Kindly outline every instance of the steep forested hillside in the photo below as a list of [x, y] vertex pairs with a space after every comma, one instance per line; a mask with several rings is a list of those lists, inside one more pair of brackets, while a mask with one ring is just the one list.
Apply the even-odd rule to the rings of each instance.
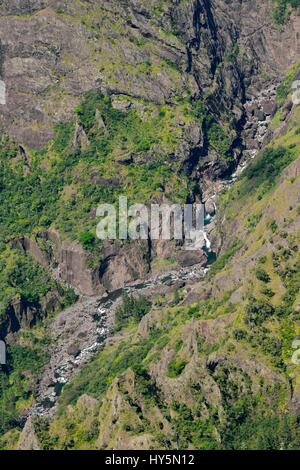
[[[6, 340], [8, 361], [0, 375], [0, 448], [8, 449], [299, 449], [300, 377], [295, 340], [299, 339], [300, 317], [300, 107], [294, 93], [300, 76], [300, 22], [298, 1], [179, 0], [81, 1], [45, 0], [23, 2], [13, 0], [0, 2], [0, 133], [0, 339]], [[96, 238], [96, 208], [101, 203], [117, 204], [119, 196], [127, 196], [131, 204], [204, 202], [210, 248], [189, 252], [173, 240], [101, 241]], [[137, 282], [140, 289], [123, 290]], [[108, 293], [109, 307], [103, 303]]]

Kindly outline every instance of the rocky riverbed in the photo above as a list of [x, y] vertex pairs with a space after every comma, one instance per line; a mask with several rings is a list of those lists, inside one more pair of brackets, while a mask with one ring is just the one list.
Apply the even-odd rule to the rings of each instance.
[[[50, 352], [50, 360], [45, 369], [38, 385], [37, 402], [29, 411], [29, 415], [50, 415], [54, 413], [57, 401], [63, 387], [84, 364], [88, 363], [95, 354], [100, 350], [112, 331], [114, 320], [114, 313], [124, 293], [139, 294], [149, 298], [171, 292], [186, 285], [195, 283], [205, 276], [209, 268], [203, 263], [156, 275], [156, 276], [144, 281], [137, 281], [125, 287], [110, 292], [101, 297], [93, 297], [83, 298], [75, 305], [58, 314], [50, 326], [50, 335], [53, 345]], [[244, 133], [244, 154], [234, 173], [209, 195], [206, 201], [206, 229], [204, 236], [207, 251], [211, 250], [210, 233], [214, 226], [214, 217], [217, 209], [215, 201], [218, 193], [226, 187], [230, 187], [267, 141], [271, 132], [269, 128], [270, 122], [276, 111], [276, 85], [274, 84], [267, 89], [261, 92], [255, 97], [249, 98], [245, 104], [246, 123]], [[208, 257], [215, 254], [210, 252]]]
[[111, 331], [114, 320], [114, 312], [124, 293], [137, 294], [150, 298], [154, 295], [161, 295], [172, 292], [181, 287], [197, 282], [206, 275], [208, 269], [201, 264], [187, 268], [183, 268], [178, 271], [172, 271], [143, 282], [138, 282], [112, 292], [100, 298], [83, 298], [76, 304], [57, 315], [51, 325], [49, 334], [52, 339], [52, 346], [50, 351], [50, 361], [46, 366], [38, 385], [37, 402], [29, 411], [28, 415], [50, 415], [54, 413], [56, 403], [62, 388], [82, 366], [88, 362], [103, 346]]

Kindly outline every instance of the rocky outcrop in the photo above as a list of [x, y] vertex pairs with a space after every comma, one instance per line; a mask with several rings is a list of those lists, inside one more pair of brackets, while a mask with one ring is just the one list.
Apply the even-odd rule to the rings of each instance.
[[[268, 138], [267, 125], [274, 111], [273, 97], [259, 95], [260, 90], [272, 81], [276, 82], [286, 71], [299, 52], [299, 17], [292, 15], [286, 28], [275, 28], [272, 22], [272, 2], [247, 1], [203, 0], [173, 1], [163, 2], [158, 15], [152, 2], [147, 5], [138, 0], [122, 1], [92, 0], [79, 7], [77, 3], [58, 0], [22, 1], [1, 2], [0, 35], [0, 77], [5, 89], [5, 103], [1, 103], [0, 128], [10, 133], [21, 145], [25, 155], [30, 147], [39, 148], [45, 145], [53, 135], [53, 123], [74, 119], [74, 109], [85, 91], [95, 89], [112, 96], [113, 107], [126, 111], [133, 108], [143, 117], [143, 102], [176, 106], [182, 97], [194, 103], [200, 100], [229, 138], [231, 158], [221, 158], [218, 151], [210, 147], [203, 123], [178, 121], [177, 127], [183, 129], [179, 146], [169, 154], [170, 161], [176, 161], [176, 171], [188, 173], [195, 183], [195, 192], [205, 201], [220, 189], [220, 181], [232, 173], [241, 157], [244, 138], [247, 148], [254, 153]], [[57, 232], [50, 230], [43, 236], [48, 244], [49, 253], [45, 253], [36, 240], [24, 238], [20, 243], [25, 251], [29, 251], [40, 264], [53, 270], [55, 276], [87, 295], [100, 294], [147, 276], [154, 258], [172, 258], [171, 253], [175, 251], [174, 244], [154, 243], [149, 246], [134, 243], [135, 249], [127, 245], [105, 246], [102, 260], [97, 269], [87, 268], [87, 254], [78, 243], [62, 240]], [[77, 122], [71, 146], [85, 149], [89, 143], [85, 130]], [[144, 164], [148, 155], [116, 155], [116, 165]], [[176, 261], [183, 266], [205, 260], [204, 252], [175, 255]], [[118, 185], [116, 178], [106, 179], [92, 175], [93, 182], [103, 185]], [[96, 109], [97, 126], [105, 129], [105, 117]], [[111, 28], [117, 21], [121, 28]], [[154, 74], [152, 67], [160, 70]]]
[[22, 249], [25, 253], [29, 253], [37, 263], [46, 268], [50, 267], [49, 266], [49, 259], [47, 253], [42, 250], [39, 245], [36, 239], [30, 238], [26, 236], [22, 237], [19, 237], [12, 240], [11, 243], [12, 248]]
[[50, 232], [49, 238], [53, 244], [53, 252], [58, 264], [57, 268], [54, 269], [58, 279], [61, 279], [76, 289], [81, 293], [87, 295], [92, 295], [96, 293], [103, 293], [104, 289], [99, 284], [94, 272], [87, 267], [87, 255], [83, 248], [77, 242], [62, 241], [62, 243], [56, 233]]
[[22, 431], [19, 441], [18, 445], [17, 450], [41, 450], [41, 449], [35, 430], [33, 421], [30, 417], [26, 423]]
[[7, 333], [14, 333], [18, 332], [22, 328], [29, 328], [34, 325], [37, 319], [40, 315], [40, 310], [34, 307], [27, 305], [27, 303], [21, 299], [15, 299], [10, 305], [7, 310], [5, 318], [1, 325], [1, 337], [7, 337]]
[[245, 105], [246, 115], [246, 124], [244, 127], [243, 138], [245, 149], [244, 156], [247, 161], [247, 157], [253, 158], [272, 136], [272, 131], [268, 128], [277, 110], [276, 95], [276, 85], [272, 85], [272, 86], [262, 91], [256, 96], [246, 101]]
[[105, 249], [104, 248], [103, 258], [98, 271], [99, 280], [108, 291], [111, 291], [120, 288], [133, 281], [140, 279], [144, 279], [150, 271], [150, 257], [148, 241], [140, 241], [136, 243], [128, 243], [124, 245], [112, 244]]
[[65, 282], [73, 287], [85, 295], [92, 295], [96, 293], [100, 293], [105, 290], [99, 286], [92, 270], [88, 269], [87, 264], [87, 254], [84, 250], [78, 243], [66, 241], [62, 241], [58, 232], [51, 230], [38, 233], [35, 238], [23, 237], [12, 240], [12, 246], [23, 250], [31, 255], [37, 263], [51, 270], [55, 278]]
[[32, 256], [37, 263], [51, 271], [56, 280], [66, 282], [84, 296], [102, 295], [107, 291], [112, 291], [122, 288], [131, 283], [151, 277], [152, 269], [155, 265], [155, 260], [163, 263], [166, 259], [165, 272], [169, 269], [168, 260], [173, 259], [176, 266], [185, 267], [201, 264], [206, 265], [207, 257], [203, 250], [192, 251], [184, 250], [181, 245], [176, 246], [174, 241], [157, 240], [153, 242], [149, 240], [123, 243], [117, 241], [113, 243], [105, 242], [101, 254], [101, 260], [98, 267], [93, 269], [88, 267], [89, 254], [79, 243], [62, 240], [58, 232], [54, 230], [37, 233], [36, 238], [20, 237], [12, 240], [12, 247], [21, 249]]
[[134, 244], [115, 244], [107, 243], [103, 250], [102, 261], [99, 261], [99, 267], [94, 269], [88, 268], [88, 252], [83, 249], [78, 243], [65, 240], [62, 240], [58, 232], [54, 230], [47, 231], [38, 233], [35, 238], [22, 237], [12, 240], [12, 246], [23, 250], [34, 258], [36, 262], [52, 271], [54, 277], [58, 280], [64, 281], [85, 296], [99, 295], [103, 294], [106, 290], [114, 290], [123, 287], [127, 284], [136, 280], [145, 278], [150, 269], [149, 264], [149, 249], [148, 242]]
[[75, 131], [74, 133], [73, 144], [74, 149], [79, 148], [83, 150], [89, 145], [88, 137], [87, 136], [82, 126], [76, 122]]
[[6, 310], [6, 314], [1, 318], [0, 325], [0, 338], [5, 338], [10, 343], [14, 343], [16, 339], [15, 334], [19, 332], [20, 329], [33, 327], [39, 319], [47, 317], [50, 314], [55, 312], [63, 306], [58, 292], [54, 289], [46, 295], [39, 303], [32, 304], [27, 302], [26, 299], [21, 298], [17, 298], [10, 302], [10, 303]]
[[[2, 78], [7, 87], [7, 104], [1, 107], [1, 126], [10, 131], [23, 144], [34, 147], [42, 146], [51, 136], [52, 123], [70, 117], [78, 96], [86, 90], [99, 87], [105, 92], [143, 98], [162, 103], [172, 100], [176, 90], [181, 93], [189, 87], [193, 94], [210, 94], [214, 98], [208, 102], [215, 113], [226, 112], [230, 120], [240, 121], [242, 114], [241, 101], [244, 97], [245, 87], [250, 85], [254, 90], [260, 87], [264, 76], [279, 77], [299, 55], [299, 17], [293, 14], [286, 29], [275, 28], [272, 22], [272, 0], [264, 2], [248, 0], [246, 2], [217, 0], [210, 2], [199, 0], [165, 2], [159, 16], [153, 13], [152, 3], [146, 6], [141, 1], [133, 0], [128, 2], [100, 1], [91, 0], [79, 9], [74, 1], [67, 3], [60, 0], [18, 1], [3, 1], [0, 6], [1, 20], [0, 37], [2, 61]], [[125, 70], [149, 59], [148, 54], [136, 44], [147, 40], [157, 52], [160, 59], [171, 61], [182, 70], [181, 82], [173, 83], [169, 74], [162, 68], [155, 77], [135, 74], [135, 80], [129, 80]], [[121, 37], [117, 31], [110, 32], [107, 25], [111, 25], [113, 16], [123, 25]], [[177, 34], [178, 40], [169, 39], [161, 35], [160, 29]], [[114, 34], [114, 41], [123, 46], [113, 48], [108, 38]], [[99, 74], [99, 66], [102, 62], [102, 70]], [[17, 39], [22, 36], [22, 45]]]

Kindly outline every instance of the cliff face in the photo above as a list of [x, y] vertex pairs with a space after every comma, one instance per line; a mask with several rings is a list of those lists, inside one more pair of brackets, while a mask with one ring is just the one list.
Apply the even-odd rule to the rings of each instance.
[[[20, 350], [28, 358], [28, 376], [19, 395], [6, 383], [11, 405], [2, 428], [7, 431], [23, 411], [23, 417], [33, 405], [37, 382], [30, 369], [40, 373], [46, 365], [40, 351], [48, 340], [38, 328], [28, 331], [40, 319], [70, 303], [59, 298], [68, 284], [86, 296], [101, 295], [158, 272], [207, 262], [206, 252], [189, 253], [173, 242], [101, 243], [95, 239], [96, 207], [101, 202], [116, 203], [120, 194], [127, 196], [130, 202], [181, 202], [203, 200], [208, 213], [215, 215], [214, 197], [225, 185], [224, 181], [269, 143], [271, 150], [258, 157], [249, 173], [218, 199], [218, 215], [207, 229], [215, 251], [220, 255], [209, 278], [193, 288], [195, 273], [169, 290], [154, 287], [149, 296], [153, 308], [141, 321], [128, 324], [62, 393], [60, 415], [51, 420], [30, 420], [21, 436], [20, 447], [79, 448], [227, 448], [264, 447], [264, 429], [276, 426], [280, 446], [283, 426], [288, 426], [292, 445], [298, 439], [294, 424], [299, 408], [298, 369], [289, 364], [291, 335], [297, 334], [298, 290], [299, 206], [299, 111], [289, 98], [291, 82], [297, 77], [298, 67], [290, 68], [300, 57], [300, 18], [292, 8], [284, 26], [273, 23], [274, 1], [249, 0], [100, 0], [65, 1], [61, 0], [0, 0], [0, 279], [0, 313], [4, 312], [1, 335], [12, 334], [14, 372], [18, 378]], [[88, 360], [99, 347], [95, 301], [90, 299], [83, 317], [89, 328], [79, 321], [81, 304], [74, 307], [67, 322], [62, 314], [53, 324], [54, 332], [60, 332], [59, 352], [67, 360], [88, 349]], [[41, 385], [47, 390], [51, 385], [56, 400], [64, 383], [52, 382], [60, 362], [57, 354], [48, 362], [52, 368]], [[17, 432], [2, 439], [1, 446], [16, 446]], [[262, 402], [267, 410], [261, 421], [255, 420], [262, 410]], [[72, 333], [78, 328], [78, 337], [72, 349]], [[259, 430], [257, 439], [250, 434], [254, 424]], [[101, 386], [95, 378], [95, 371], [101, 373]], [[271, 412], [282, 408], [287, 417]], [[90, 339], [97, 349], [90, 352]], [[62, 342], [66, 328], [68, 341]], [[282, 81], [276, 98], [276, 86]]]
[[[36, 203], [40, 216], [32, 205], [25, 210], [34, 221], [31, 226], [10, 231], [9, 237], [28, 235], [38, 227], [58, 229], [59, 239], [66, 240], [64, 249], [57, 256], [59, 276], [83, 293], [98, 293], [104, 288], [116, 288], [146, 275], [152, 267], [151, 259], [175, 259], [175, 263], [183, 265], [194, 262], [176, 255], [174, 246], [152, 242], [152, 246], [138, 246], [138, 255], [125, 254], [126, 248], [116, 245], [106, 247], [92, 269], [84, 267], [88, 256], [77, 244], [80, 231], [94, 230], [93, 212], [106, 193], [122, 192], [140, 201], [201, 198], [204, 202], [218, 189], [220, 180], [235, 169], [245, 143], [243, 130], [248, 118], [244, 108], [245, 102], [266, 86], [279, 81], [299, 55], [299, 17], [293, 13], [285, 27], [275, 26], [272, 15], [273, 2], [245, 1], [155, 1], [112, 1], [66, 2], [58, 0], [0, 2], [0, 74], [3, 102], [0, 106], [0, 128], [17, 142], [12, 166], [17, 162], [29, 188], [31, 176], [42, 186], [42, 178], [52, 181], [54, 194], [48, 197], [54, 215], [44, 210], [45, 200]], [[102, 166], [98, 150], [104, 135], [95, 140], [95, 131], [77, 120], [84, 93], [92, 90], [111, 96], [111, 108], [127, 115], [133, 136], [121, 134], [117, 142], [113, 135], [115, 123], [109, 123], [109, 109], [99, 112], [99, 105], [94, 102], [95, 126], [106, 126], [105, 135], [111, 153]], [[52, 170], [60, 165], [61, 152], [65, 161], [78, 151], [82, 153], [80, 166], [75, 157], [59, 171], [65, 175], [61, 182]], [[141, 187], [130, 190], [133, 180], [146, 178], [149, 195]], [[246, 137], [251, 147], [257, 147], [254, 130], [248, 126]], [[152, 163], [159, 166], [156, 176], [147, 166]], [[89, 195], [100, 191], [99, 186], [104, 189], [99, 198]], [[141, 137], [143, 122], [147, 124], [145, 136]], [[81, 214], [69, 214], [81, 205]], [[194, 257], [195, 263], [205, 259], [203, 255]], [[122, 267], [116, 278], [114, 273], [117, 265]], [[163, 171], [174, 175], [162, 176]], [[46, 192], [41, 186], [39, 194]]]
[[[1, 78], [6, 84], [6, 105], [1, 105], [1, 127], [14, 135], [20, 143], [32, 147], [40, 147], [49, 140], [53, 123], [70, 118], [81, 94], [90, 89], [99, 88], [107, 93], [141, 98], [161, 103], [172, 102], [189, 90], [191, 95], [212, 95], [211, 105], [216, 114], [224, 113], [229, 120], [240, 120], [242, 113], [241, 103], [245, 96], [245, 88], [250, 84], [255, 91], [264, 82], [273, 78], [278, 79], [299, 56], [299, 17], [294, 15], [285, 29], [276, 28], [272, 21], [272, 2], [246, 1], [181, 1], [149, 2], [138, 1], [118, 2], [94, 1], [77, 3], [57, 0], [33, 1], [13, 1], [0, 3]], [[152, 71], [142, 67], [148, 61], [155, 65]], [[175, 70], [161, 65], [173, 62]]]
[[[156, 288], [151, 297], [152, 309], [136, 322], [132, 317], [116, 335], [112, 335], [101, 352], [71, 380], [59, 399], [57, 412], [51, 417], [36, 418], [33, 425], [39, 445], [51, 449], [231, 449], [299, 449], [300, 376], [294, 342], [299, 334], [300, 290], [299, 270], [300, 218], [300, 159], [299, 106], [294, 106], [286, 122], [277, 129], [276, 137], [248, 168], [240, 179], [219, 198], [218, 205], [224, 243], [221, 255], [211, 269], [207, 278], [195, 284], [183, 283], [180, 292], [173, 296], [172, 291], [159, 292]], [[27, 434], [26, 428], [21, 438], [22, 443]]]

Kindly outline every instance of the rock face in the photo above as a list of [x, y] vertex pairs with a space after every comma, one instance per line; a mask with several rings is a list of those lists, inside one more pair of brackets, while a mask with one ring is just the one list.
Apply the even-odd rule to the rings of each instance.
[[[61, 240], [59, 233], [54, 230], [37, 233], [36, 238], [22, 237], [12, 240], [12, 247], [18, 248], [31, 255], [37, 263], [50, 270], [55, 278], [65, 282], [74, 288], [81, 294], [85, 296], [101, 295], [108, 291], [112, 291], [122, 288], [135, 281], [144, 279], [150, 276], [152, 267], [151, 258], [157, 258], [163, 261], [173, 258], [178, 267], [186, 267], [201, 263], [205, 265], [207, 258], [203, 250], [193, 251], [182, 250], [180, 246], [176, 247], [174, 242], [157, 240], [152, 244], [148, 241], [137, 241], [133, 243], [110, 242], [105, 243], [102, 252], [102, 259], [99, 263], [99, 267], [92, 269], [88, 268], [88, 254], [78, 243]], [[169, 269], [167, 264], [165, 270]]]
[[149, 271], [149, 251], [148, 242], [133, 245], [109, 244], [103, 249], [103, 259], [99, 264], [99, 268], [93, 269], [88, 268], [88, 253], [78, 243], [62, 240], [58, 232], [53, 230], [40, 233], [34, 238], [23, 237], [13, 240], [12, 246], [21, 249], [32, 256], [36, 262], [51, 270], [54, 276], [57, 280], [61, 280], [73, 287], [80, 293], [89, 296], [104, 294], [105, 290], [111, 291], [125, 286], [126, 284], [145, 277]]
[[149, 248], [148, 241], [140, 241], [140, 242], [119, 247], [115, 245], [111, 245], [104, 250], [104, 258], [99, 267], [98, 276], [99, 281], [109, 292], [124, 286], [129, 283], [136, 280], [145, 278], [149, 272], [150, 268]]
[[271, 86], [263, 90], [254, 97], [251, 98], [246, 101], [245, 106], [246, 116], [247, 122], [243, 132], [243, 136], [245, 147], [244, 157], [250, 156], [252, 159], [263, 146], [271, 138], [272, 134], [269, 128], [271, 121], [275, 114], [277, 109], [276, 98], [276, 85], [271, 85]]
[[19, 332], [23, 327], [24, 329], [33, 327], [39, 319], [47, 317], [49, 314], [53, 313], [62, 307], [58, 291], [52, 290], [43, 299], [41, 303], [33, 306], [27, 303], [26, 300], [19, 298], [13, 300], [10, 304], [6, 311], [6, 315], [1, 318], [0, 327], [0, 338], [5, 338], [10, 343], [14, 343], [16, 339], [15, 334]]
[[[150, 1], [146, 7], [143, 1], [133, 0], [123, 2], [90, 0], [79, 7], [76, 2], [65, 2], [61, 0], [19, 1], [2, 1], [0, 7], [0, 77], [7, 89], [7, 104], [1, 104], [0, 126], [14, 135], [20, 143], [33, 147], [41, 147], [51, 136], [52, 123], [69, 118], [79, 97], [84, 91], [99, 87], [110, 94], [140, 97], [161, 103], [171, 100], [176, 93], [190, 88], [196, 94], [214, 92], [215, 99], [211, 102], [211, 107], [215, 112], [226, 111], [232, 120], [240, 121], [242, 114], [241, 101], [248, 85], [254, 90], [259, 88], [263, 74], [277, 78], [299, 57], [299, 37], [300, 19], [296, 15], [292, 17], [287, 28], [281, 30], [272, 25], [272, 0], [264, 2], [249, 0], [243, 2], [218, 0], [164, 1], [158, 15], [154, 10], [155, 2]], [[142, 42], [148, 42], [161, 60], [171, 61], [182, 70], [181, 82], [173, 83], [164, 69], [154, 76], [135, 73], [135, 78], [130, 80], [125, 68], [129, 69], [148, 59], [149, 55], [141, 46]], [[117, 21], [122, 25], [120, 34], [112, 25]], [[173, 38], [161, 33], [177, 33]], [[112, 38], [117, 47], [112, 46]]]
[[[187, 96], [194, 102], [205, 97], [205, 105], [220, 127], [226, 129], [232, 159], [221, 158], [217, 150], [209, 147], [203, 123], [178, 121], [176, 126], [183, 129], [180, 143], [168, 158], [176, 163], [178, 171], [187, 172], [195, 182], [198, 194], [207, 199], [222, 178], [232, 173], [242, 153], [242, 137], [246, 139], [249, 149], [258, 150], [267, 135], [267, 125], [274, 111], [274, 103], [261, 99], [259, 106], [251, 111], [243, 107], [246, 101], [251, 106], [260, 89], [267, 83], [278, 80], [299, 54], [300, 17], [291, 16], [287, 28], [278, 29], [272, 23], [272, 2], [212, 0], [163, 1], [157, 11], [157, 3], [151, 0], [147, 5], [141, 0], [120, 1], [92, 0], [81, 4], [59, 0], [21, 1], [0, 2], [0, 130], [7, 132], [20, 143], [26, 163], [26, 172], [30, 171], [26, 149], [43, 147], [52, 137], [54, 124], [74, 119], [74, 110], [85, 91], [96, 89], [111, 97], [115, 109], [135, 109], [143, 116], [140, 100], [158, 104], [175, 106], [181, 98]], [[84, 294], [91, 295], [118, 288], [147, 275], [151, 267], [151, 260], [161, 253], [164, 260], [174, 249], [174, 245], [158, 244], [134, 244], [135, 248], [127, 246], [106, 246], [100, 267], [95, 270], [89, 269], [86, 264], [87, 254], [77, 243], [62, 240], [58, 233], [49, 230], [45, 236], [52, 248], [52, 254], [44, 253], [34, 241], [24, 239], [21, 245], [46, 267], [56, 262], [56, 267], [51, 266], [56, 276], [70, 284]], [[77, 123], [72, 144], [74, 148], [84, 149], [90, 144], [83, 127]], [[119, 154], [115, 160], [115, 165], [145, 164], [145, 156]], [[192, 264], [191, 256], [176, 255], [176, 261], [182, 265]], [[117, 184], [115, 178], [108, 180], [100, 177], [94, 182], [101, 185]], [[252, 125], [242, 132], [248, 111], [253, 118]], [[105, 117], [97, 113], [98, 127], [105, 127]], [[194, 256], [194, 263], [206, 258], [201, 251]]]
[[[180, 144], [170, 156], [176, 163], [178, 171], [186, 171], [197, 184], [197, 191], [205, 201], [218, 189], [220, 179], [232, 173], [242, 153], [242, 139], [252, 156], [258, 151], [269, 136], [267, 127], [275, 111], [274, 96], [275, 85], [299, 54], [300, 17], [292, 15], [286, 28], [275, 28], [272, 22], [272, 1], [213, 0], [163, 1], [158, 11], [156, 2], [150, 0], [147, 5], [141, 0], [121, 1], [91, 0], [79, 6], [76, 2], [57, 0], [21, 1], [1, 1], [0, 11], [0, 129], [12, 135], [20, 143], [26, 171], [31, 171], [26, 148], [39, 148], [45, 145], [53, 135], [53, 124], [73, 119], [75, 107], [86, 90], [96, 89], [111, 96], [114, 108], [124, 111], [135, 108], [143, 117], [143, 107], [139, 100], [145, 100], [153, 103], [177, 105], [178, 99], [188, 95], [190, 100], [205, 99], [205, 106], [228, 135], [233, 159], [220, 158], [219, 152], [209, 147], [203, 123], [178, 121], [177, 126], [184, 129]], [[96, 270], [87, 267], [87, 254], [78, 243], [63, 240], [58, 232], [50, 230], [40, 236], [48, 246], [48, 251], [41, 248], [39, 241], [24, 237], [14, 243], [31, 253], [37, 262], [53, 271], [54, 275], [87, 295], [101, 294], [106, 290], [113, 290], [147, 276], [154, 258], [163, 259], [175, 257], [178, 264], [184, 266], [207, 260], [201, 251], [194, 255], [183, 253], [178, 254], [173, 244], [151, 242], [128, 245], [104, 245], [102, 260]], [[84, 149], [90, 144], [82, 126], [76, 123], [72, 146]], [[144, 164], [143, 155], [117, 155], [115, 165]], [[92, 173], [92, 181], [102, 186], [119, 185], [117, 178], [107, 179]], [[97, 109], [97, 124], [105, 129], [105, 118]], [[269, 82], [274, 83], [266, 95], [259, 91]]]
[[21, 249], [25, 252], [30, 254], [35, 260], [38, 263], [44, 267], [50, 269], [56, 279], [64, 281], [76, 289], [81, 293], [87, 295], [92, 295], [96, 293], [101, 294], [104, 290], [98, 283], [92, 270], [88, 269], [87, 264], [87, 254], [78, 243], [66, 241], [62, 241], [58, 233], [54, 230], [38, 233], [35, 239], [26, 237], [23, 237], [13, 240], [12, 246]]
[[17, 299], [12, 302], [7, 311], [6, 317], [4, 321], [1, 326], [1, 336], [6, 337], [8, 332], [14, 333], [20, 330], [20, 328], [30, 328], [36, 321], [40, 314], [40, 311], [32, 307], [27, 306], [21, 299]]
[[18, 450], [41, 450], [41, 448], [36, 435], [33, 422], [31, 418], [30, 417], [27, 421], [20, 437], [19, 443], [17, 449]]
[[[277, 384], [287, 407], [299, 410], [299, 384], [294, 385], [292, 401], [289, 396], [291, 385], [281, 364], [271, 363], [269, 355], [277, 346], [277, 341], [264, 343], [265, 349], [255, 356], [261, 345], [255, 342], [258, 331], [261, 341], [277, 339], [271, 329], [269, 338], [265, 337], [266, 330], [248, 332], [251, 328], [245, 321], [249, 286], [256, 286], [254, 275], [257, 260], [268, 250], [270, 260], [275, 247], [282, 243], [288, 252], [287, 239], [299, 226], [299, 174], [299, 159], [273, 193], [278, 205], [266, 196], [264, 214], [252, 213], [252, 206], [246, 215], [229, 218], [229, 234], [222, 248], [229, 260], [236, 255], [237, 263], [227, 271], [219, 265], [220, 273], [197, 286], [192, 285], [206, 274], [207, 255], [204, 250], [185, 251], [173, 241], [103, 242], [100, 257], [92, 264], [88, 252], [78, 242], [67, 240], [54, 228], [15, 238], [11, 244], [29, 254], [58, 280], [62, 280], [87, 297], [55, 317], [50, 326], [50, 358], [39, 379], [36, 396], [18, 445], [19, 449], [38, 450], [41, 446], [30, 414], [53, 417], [57, 400], [64, 385], [102, 349], [111, 348], [100, 367], [88, 367], [80, 376], [69, 389], [77, 399], [83, 388], [104, 386], [100, 401], [85, 395], [49, 424], [50, 442], [64, 447], [73, 446], [81, 431], [66, 441], [56, 430], [73, 431], [71, 413], [77, 413], [88, 442], [98, 448], [140, 449], [161, 446], [178, 448], [178, 439], [187, 437], [186, 448], [199, 445], [199, 436], [221, 445], [226, 422], [230, 422], [235, 404], [238, 419], [242, 410], [238, 399], [267, 397], [266, 405], [272, 404], [272, 386]], [[213, 218], [216, 210], [214, 199], [227, 177], [232, 177], [247, 156], [254, 157], [271, 137], [268, 127], [276, 111], [276, 85], [300, 54], [300, 17], [292, 14], [286, 27], [276, 28], [272, 21], [273, 0], [239, 0], [90, 0], [81, 2], [61, 0], [5, 0], [0, 3], [0, 132], [9, 134], [19, 143], [18, 162], [24, 165], [24, 175], [30, 175], [35, 153], [51, 141], [57, 122], [73, 123], [75, 128], [69, 149], [75, 153], [80, 149], [82, 161], [92, 141], [92, 132], [73, 113], [86, 90], [99, 90], [104, 101], [109, 95], [112, 108], [126, 113], [134, 109], [142, 122], [147, 122], [145, 115], [167, 108], [176, 120], [155, 145], [153, 152], [178, 174], [193, 180], [195, 186], [187, 198], [205, 201], [207, 214]], [[20, 328], [30, 328], [39, 318], [56, 309], [59, 300], [54, 291], [37, 309], [18, 299], [12, 302], [0, 327], [0, 335], [13, 343]], [[113, 323], [115, 309], [123, 291], [152, 299], [152, 309], [139, 323], [106, 340]], [[111, 161], [117, 171], [103, 175], [95, 168], [85, 167], [92, 185], [108, 189], [121, 187], [124, 169], [149, 163], [147, 151], [123, 152], [122, 142]], [[261, 232], [248, 233], [249, 224], [262, 223], [267, 231], [279, 205], [284, 208], [280, 225], [286, 235], [272, 233], [262, 242]], [[149, 279], [155, 261], [183, 267], [178, 273], [171, 270], [164, 276]], [[219, 252], [223, 241], [216, 224], [212, 222], [205, 240]], [[93, 114], [101, 139], [109, 133], [105, 115], [97, 109]], [[72, 181], [74, 198], [81, 199], [75, 187], [83, 175], [69, 175], [67, 165], [64, 169]], [[292, 102], [286, 102], [280, 117], [286, 123], [293, 110]], [[164, 152], [159, 147], [170, 141], [178, 128], [180, 138]], [[209, 119], [220, 130], [222, 134], [209, 136]], [[234, 253], [236, 237], [244, 242], [243, 253]], [[261, 286], [259, 295], [278, 295]], [[158, 184], [162, 201], [167, 196], [164, 185]], [[50, 149], [42, 163], [52, 165]], [[228, 139], [225, 154], [217, 145]], [[273, 276], [278, 287], [280, 272], [272, 272]], [[182, 421], [194, 426], [185, 433]], [[282, 282], [279, 286], [283, 293], [288, 287]], [[84, 207], [92, 218], [94, 209]], [[281, 318], [272, 318], [273, 328]], [[107, 375], [101, 375], [108, 363]], [[152, 105], [146, 111], [145, 102]]]

